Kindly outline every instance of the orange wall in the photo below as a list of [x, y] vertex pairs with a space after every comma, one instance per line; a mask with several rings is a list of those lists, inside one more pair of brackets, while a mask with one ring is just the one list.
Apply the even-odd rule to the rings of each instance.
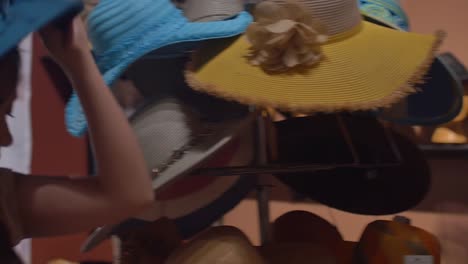
[[468, 18], [467, 14], [468, 10], [468, 0], [401, 0], [402, 3], [410, 18], [411, 28], [413, 32], [427, 33], [431, 33], [439, 29], [445, 30], [448, 35], [442, 47], [441, 51], [449, 51], [453, 53], [466, 65], [468, 65]]
[[[45, 70], [40, 63], [40, 58], [47, 54], [37, 37], [34, 40], [34, 49], [32, 85], [32, 106], [33, 148], [32, 169], [32, 173], [36, 175], [43, 175], [62, 176], [71, 174], [78, 175], [87, 175], [87, 150], [84, 139], [77, 139], [72, 137], [65, 131], [64, 118], [64, 103], [56, 91]], [[110, 248], [108, 244], [88, 255], [80, 255], [79, 250], [80, 245], [86, 237], [84, 233], [73, 236], [68, 236], [59, 238], [37, 239], [33, 239], [33, 264], [44, 264], [52, 258], [57, 257], [64, 257], [72, 260], [76, 260], [90, 258], [101, 258], [110, 256]]]

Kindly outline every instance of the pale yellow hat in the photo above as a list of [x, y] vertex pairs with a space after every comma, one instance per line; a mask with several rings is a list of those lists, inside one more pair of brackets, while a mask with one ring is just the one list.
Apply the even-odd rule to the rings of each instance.
[[235, 227], [227, 226], [220, 226], [216, 227], [213, 227], [198, 235], [191, 241], [175, 250], [168, 258], [164, 264], [209, 264], [213, 263], [224, 264], [267, 264], [266, 260], [262, 257], [255, 247], [251, 243], [244, 233]]
[[413, 85], [421, 81], [433, 60], [435, 51], [440, 45], [443, 33], [437, 33], [433, 35], [411, 33], [393, 30], [366, 22], [362, 18], [356, 0], [300, 0], [296, 1], [268, 0], [258, 4], [254, 12], [255, 22], [251, 24], [245, 35], [229, 39], [211, 40], [195, 53], [186, 73], [187, 82], [194, 89], [243, 103], [277, 108], [281, 110], [308, 113], [319, 111], [330, 112], [346, 110], [367, 110], [389, 106], [411, 93], [417, 92]]

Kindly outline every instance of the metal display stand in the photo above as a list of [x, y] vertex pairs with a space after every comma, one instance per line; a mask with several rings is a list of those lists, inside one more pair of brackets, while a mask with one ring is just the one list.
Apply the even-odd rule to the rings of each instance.
[[[201, 168], [193, 172], [191, 175], [219, 176], [244, 175], [249, 175], [257, 179], [256, 197], [259, 222], [259, 228], [261, 243], [263, 245], [268, 244], [272, 239], [270, 224], [270, 192], [272, 187], [266, 178], [271, 174], [302, 172], [312, 172], [322, 170], [329, 170], [337, 168], [353, 168], [372, 169], [397, 166], [401, 164], [402, 158], [399, 150], [391, 134], [384, 126], [386, 140], [395, 158], [395, 162], [386, 163], [364, 164], [361, 161], [357, 153], [356, 148], [351, 139], [348, 131], [342, 120], [341, 116], [337, 114], [337, 119], [340, 124], [340, 129], [353, 157], [353, 162], [348, 164], [339, 163], [329, 164], [312, 163], [304, 164], [271, 164], [269, 161], [269, 149], [268, 122], [272, 122], [267, 115], [263, 115], [261, 111], [256, 111], [257, 115], [255, 119], [254, 130], [254, 144], [253, 149], [255, 153], [255, 163], [247, 166], [210, 168]], [[114, 263], [120, 263], [120, 254], [119, 239], [114, 239], [114, 248], [118, 248], [114, 253]], [[212, 224], [214, 226], [223, 224], [221, 220]]]
[[271, 239], [270, 228], [270, 210], [269, 206], [271, 186], [266, 179], [269, 174], [281, 173], [304, 172], [312, 172], [322, 170], [328, 170], [341, 167], [370, 169], [397, 166], [401, 164], [402, 158], [400, 152], [387, 128], [385, 128], [385, 136], [397, 162], [369, 164], [362, 164], [352, 141], [346, 128], [343, 124], [341, 117], [337, 115], [341, 130], [353, 157], [353, 163], [347, 164], [270, 164], [268, 161], [268, 134], [267, 127], [268, 117], [259, 112], [256, 117], [254, 126], [255, 132], [254, 144], [255, 158], [255, 162], [252, 166], [232, 167], [210, 168], [202, 168], [195, 171], [194, 175], [218, 176], [243, 175], [250, 175], [257, 178], [256, 196], [259, 220], [259, 226], [261, 242], [263, 244], [269, 243]]
[[[257, 189], [257, 201], [259, 220], [260, 233], [261, 243], [266, 244], [270, 241], [271, 237], [269, 225], [270, 225], [270, 214], [269, 205], [270, 187], [266, 180], [266, 174], [258, 174], [257, 177], [258, 182]], [[268, 145], [267, 134], [266, 121], [263, 115], [259, 114], [257, 117], [255, 127], [255, 143], [256, 165], [264, 166], [268, 164]]]

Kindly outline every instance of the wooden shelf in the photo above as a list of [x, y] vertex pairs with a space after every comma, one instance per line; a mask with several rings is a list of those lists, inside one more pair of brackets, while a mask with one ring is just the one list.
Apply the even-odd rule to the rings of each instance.
[[425, 153], [428, 158], [437, 159], [468, 159], [468, 144], [420, 144], [419, 146], [421, 150]]

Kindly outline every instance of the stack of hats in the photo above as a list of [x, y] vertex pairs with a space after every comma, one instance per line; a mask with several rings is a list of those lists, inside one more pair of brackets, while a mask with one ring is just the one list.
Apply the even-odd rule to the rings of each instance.
[[[464, 91], [456, 67], [452, 62], [453, 58], [445, 54], [440, 54], [436, 56], [429, 70], [422, 79], [424, 82], [416, 84], [416, 88], [419, 92], [409, 96], [390, 108], [376, 113], [379, 118], [399, 124], [406, 125], [419, 125], [428, 126], [439, 125], [450, 121], [455, 118], [462, 108]], [[401, 6], [398, 0], [359, 0], [361, 12], [367, 21], [390, 28], [401, 31], [410, 31], [410, 22], [405, 12]]]
[[[171, 264], [220, 263], [233, 264], [241, 263], [250, 264], [282, 264], [286, 263], [295, 264], [318, 263], [322, 264], [345, 263], [391, 264], [400, 263], [431, 263], [440, 263], [441, 253], [439, 242], [431, 233], [412, 225], [410, 220], [399, 215], [392, 220], [379, 220], [369, 223], [365, 228], [357, 242], [345, 241], [336, 226], [319, 216], [306, 211], [291, 211], [285, 213], [276, 219], [270, 226], [274, 236], [270, 243], [255, 247], [243, 231], [233, 226], [222, 226], [212, 227], [204, 231], [187, 241], [182, 241], [175, 224], [165, 218], [145, 227], [127, 232], [122, 240], [122, 256], [119, 263], [126, 264], [140, 263]], [[418, 260], [430, 262], [410, 262]]]
[[[164, 217], [168, 217], [176, 223], [184, 238], [190, 237], [208, 227], [236, 205], [254, 188], [255, 178], [245, 176], [215, 177], [202, 176], [183, 178], [200, 166], [232, 166], [249, 164], [252, 160], [252, 127], [254, 116], [249, 107], [198, 93], [188, 87], [184, 81], [183, 72], [188, 53], [204, 40], [215, 38], [224, 38], [243, 33], [252, 21], [251, 15], [244, 11], [242, 1], [216, 1], [216, 5], [208, 1], [200, 6], [188, 1], [177, 5], [167, 0], [141, 0], [129, 2], [122, 0], [101, 0], [89, 14], [87, 25], [96, 61], [106, 81], [124, 108], [130, 108], [129, 120], [140, 143], [145, 159], [153, 177], [153, 187], [158, 193], [153, 207], [124, 222], [99, 228], [89, 238], [83, 246], [83, 251], [88, 251], [112, 235], [118, 235], [137, 227], [148, 225]], [[66, 119], [69, 132], [76, 136], [81, 136], [86, 132], [87, 126], [78, 98], [75, 93], [67, 104]]]
[[292, 118], [274, 123], [278, 156], [276, 162], [280, 164], [293, 164], [302, 163], [321, 164], [335, 166], [335, 169], [311, 172], [275, 174], [277, 178], [296, 192], [306, 197], [336, 209], [356, 214], [371, 215], [387, 215], [402, 212], [413, 208], [419, 204], [425, 197], [430, 188], [431, 178], [430, 168], [421, 150], [413, 143], [403, 136], [385, 128], [373, 117], [368, 115], [318, 115], [311, 117], [302, 117]]
[[[252, 126], [256, 114], [249, 106], [306, 114], [366, 111], [375, 111], [380, 117], [385, 115], [380, 109], [393, 107], [411, 94], [416, 94], [434, 60], [435, 54], [444, 36], [439, 31], [432, 35], [407, 32], [365, 21], [355, 0], [263, 0], [253, 9], [253, 16], [244, 10], [244, 1], [187, 0], [183, 1], [155, 0], [100, 0], [87, 17], [87, 26], [96, 61], [105, 81], [117, 95], [139, 94], [127, 102], [134, 104], [129, 119], [143, 150], [148, 167], [153, 176], [153, 188], [160, 193], [153, 208], [129, 220], [114, 226], [105, 226], [95, 231], [83, 247], [87, 251], [111, 235], [116, 235], [136, 226], [145, 225], [164, 217], [174, 220], [182, 231], [182, 236], [188, 238], [207, 227], [238, 203], [255, 186], [255, 178], [240, 176], [221, 178], [183, 178], [201, 166], [206, 166], [209, 159], [216, 165], [246, 165], [252, 160]], [[73, 95], [67, 105], [66, 122], [68, 131], [75, 136], [85, 135], [87, 128], [86, 120], [77, 96]], [[406, 208], [418, 201], [427, 188], [426, 180], [412, 200], [403, 205], [383, 207], [374, 214]], [[325, 203], [338, 207], [347, 207], [324, 199]], [[352, 210], [363, 212], [361, 208], [354, 204]], [[213, 157], [222, 157], [214, 163]]]

